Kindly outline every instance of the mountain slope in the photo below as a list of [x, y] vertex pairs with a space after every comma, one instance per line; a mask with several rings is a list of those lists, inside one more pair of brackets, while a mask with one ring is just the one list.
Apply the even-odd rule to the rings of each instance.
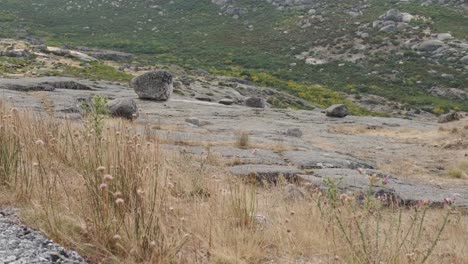
[[[297, 93], [287, 82], [323, 85], [334, 90], [351, 94], [356, 101], [364, 95], [373, 94], [436, 113], [457, 109], [468, 111], [467, 96], [468, 73], [464, 59], [468, 52], [468, 45], [464, 40], [468, 38], [468, 20], [463, 2], [449, 1], [442, 5], [416, 1], [402, 3], [379, 0], [363, 1], [283, 1], [209, 0], [191, 1], [178, 0], [130, 1], [70, 1], [65, 4], [60, 0], [30, 1], [5, 0], [0, 2], [3, 36], [16, 36], [42, 38], [50, 44], [112, 48], [139, 54], [139, 61], [146, 63], [171, 63], [190, 68], [203, 68], [213, 72], [242, 77]], [[438, 33], [451, 33], [436, 50], [419, 47], [426, 41], [438, 41]], [[407, 23], [400, 20], [401, 13], [407, 13], [413, 17]], [[402, 11], [392, 18], [387, 12], [393, 8]], [[453, 96], [453, 88], [458, 96]]]

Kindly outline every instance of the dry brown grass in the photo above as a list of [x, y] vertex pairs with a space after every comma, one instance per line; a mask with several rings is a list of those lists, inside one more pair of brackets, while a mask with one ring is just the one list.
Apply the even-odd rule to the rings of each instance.
[[[341, 196], [332, 190], [326, 197], [307, 185], [300, 188], [307, 196], [304, 200], [292, 202], [285, 200], [285, 183], [280, 182], [276, 185], [259, 187], [228, 176], [219, 157], [208, 152], [200, 156], [184, 154], [170, 154], [161, 150], [157, 136], [135, 129], [136, 124], [119, 121], [105, 126], [101, 134], [91, 128], [98, 127], [90, 123], [73, 123], [42, 116], [33, 116], [0, 104], [0, 200], [20, 208], [22, 217], [26, 222], [40, 229], [55, 240], [84, 254], [93, 263], [293, 263], [300, 260], [309, 263], [420, 263], [429, 254], [428, 263], [468, 263], [468, 218], [449, 208], [432, 210], [423, 205], [412, 210], [400, 208], [385, 208], [371, 196], [364, 205], [353, 201], [353, 196]], [[433, 241], [437, 246], [432, 250]]]

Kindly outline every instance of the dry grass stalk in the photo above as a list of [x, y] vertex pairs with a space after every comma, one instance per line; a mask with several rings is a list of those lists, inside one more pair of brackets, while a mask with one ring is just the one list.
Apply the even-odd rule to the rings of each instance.
[[[421, 263], [427, 255], [426, 263], [468, 263], [468, 249], [465, 241], [468, 236], [468, 220], [466, 216], [447, 214], [457, 212], [450, 209], [433, 210], [422, 205], [412, 210], [382, 207], [378, 200], [369, 198], [373, 205], [365, 207], [352, 196], [324, 195], [308, 191], [306, 200], [289, 202], [284, 199], [284, 185], [256, 187], [231, 177], [225, 177], [226, 173], [219, 158], [208, 152], [200, 156], [184, 154], [169, 154], [161, 151], [157, 136], [135, 128], [136, 124], [122, 121], [108, 123], [104, 119], [102, 134], [97, 135], [92, 123], [74, 123], [64, 120], [56, 120], [46, 116], [33, 116], [0, 104], [0, 200], [21, 207], [23, 220], [46, 232], [51, 238], [84, 254], [93, 262], [118, 263], [263, 263], [271, 261], [278, 263], [294, 263], [300, 259], [328, 263], [374, 263], [379, 260], [388, 263]], [[397, 225], [402, 232], [394, 232]]]

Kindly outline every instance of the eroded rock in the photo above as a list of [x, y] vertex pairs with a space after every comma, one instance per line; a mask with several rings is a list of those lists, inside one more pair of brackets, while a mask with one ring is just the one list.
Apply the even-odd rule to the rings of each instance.
[[341, 118], [347, 116], [349, 112], [347, 106], [343, 104], [336, 104], [338, 105], [333, 105], [326, 109], [326, 115], [330, 117], [337, 117]]
[[110, 115], [114, 117], [119, 117], [131, 120], [136, 119], [138, 116], [138, 108], [136, 103], [134, 99], [128, 98], [121, 98], [123, 99], [118, 99], [112, 100], [108, 102], [107, 107], [108, 110]]
[[172, 74], [166, 71], [152, 71], [139, 76], [134, 78], [131, 83], [135, 91], [140, 99], [145, 99], [159, 101], [168, 101], [173, 91], [173, 79]]

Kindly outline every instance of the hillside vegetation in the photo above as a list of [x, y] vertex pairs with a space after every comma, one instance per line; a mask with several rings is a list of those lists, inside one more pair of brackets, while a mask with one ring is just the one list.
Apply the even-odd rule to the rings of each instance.
[[[267, 74], [284, 82], [292, 81], [303, 84], [324, 86], [333, 90], [357, 95], [364, 94], [375, 94], [410, 105], [438, 113], [454, 109], [468, 110], [466, 99], [443, 96], [429, 91], [435, 86], [445, 89], [454, 88], [467, 93], [468, 72], [458, 60], [466, 51], [461, 47], [456, 58], [442, 56], [432, 59], [431, 55], [406, 47], [405, 41], [411, 38], [425, 39], [435, 37], [436, 33], [450, 32], [460, 42], [468, 38], [468, 19], [463, 5], [448, 1], [445, 5], [427, 4], [417, 1], [406, 3], [379, 0], [363, 1], [316, 1], [311, 7], [300, 8], [284, 6], [277, 7], [265, 1], [212, 1], [207, 0], [193, 1], [178, 0], [130, 1], [70, 1], [66, 3], [58, 0], [37, 1], [27, 0], [22, 1], [6, 0], [0, 2], [2, 27], [0, 35], [4, 37], [32, 37], [45, 40], [48, 44], [107, 48], [136, 53], [140, 62], [147, 63], [177, 64], [187, 68], [199, 68], [249, 79], [253, 75]], [[408, 24], [411, 28], [388, 32], [373, 27], [372, 23], [392, 7], [417, 17]], [[322, 57], [333, 58], [323, 64], [307, 64], [307, 57]], [[365, 31], [370, 37], [355, 37]], [[354, 55], [359, 55], [360, 60], [354, 60]], [[299, 55], [308, 53], [305, 59]], [[272, 1], [278, 3], [286, 1]]]

